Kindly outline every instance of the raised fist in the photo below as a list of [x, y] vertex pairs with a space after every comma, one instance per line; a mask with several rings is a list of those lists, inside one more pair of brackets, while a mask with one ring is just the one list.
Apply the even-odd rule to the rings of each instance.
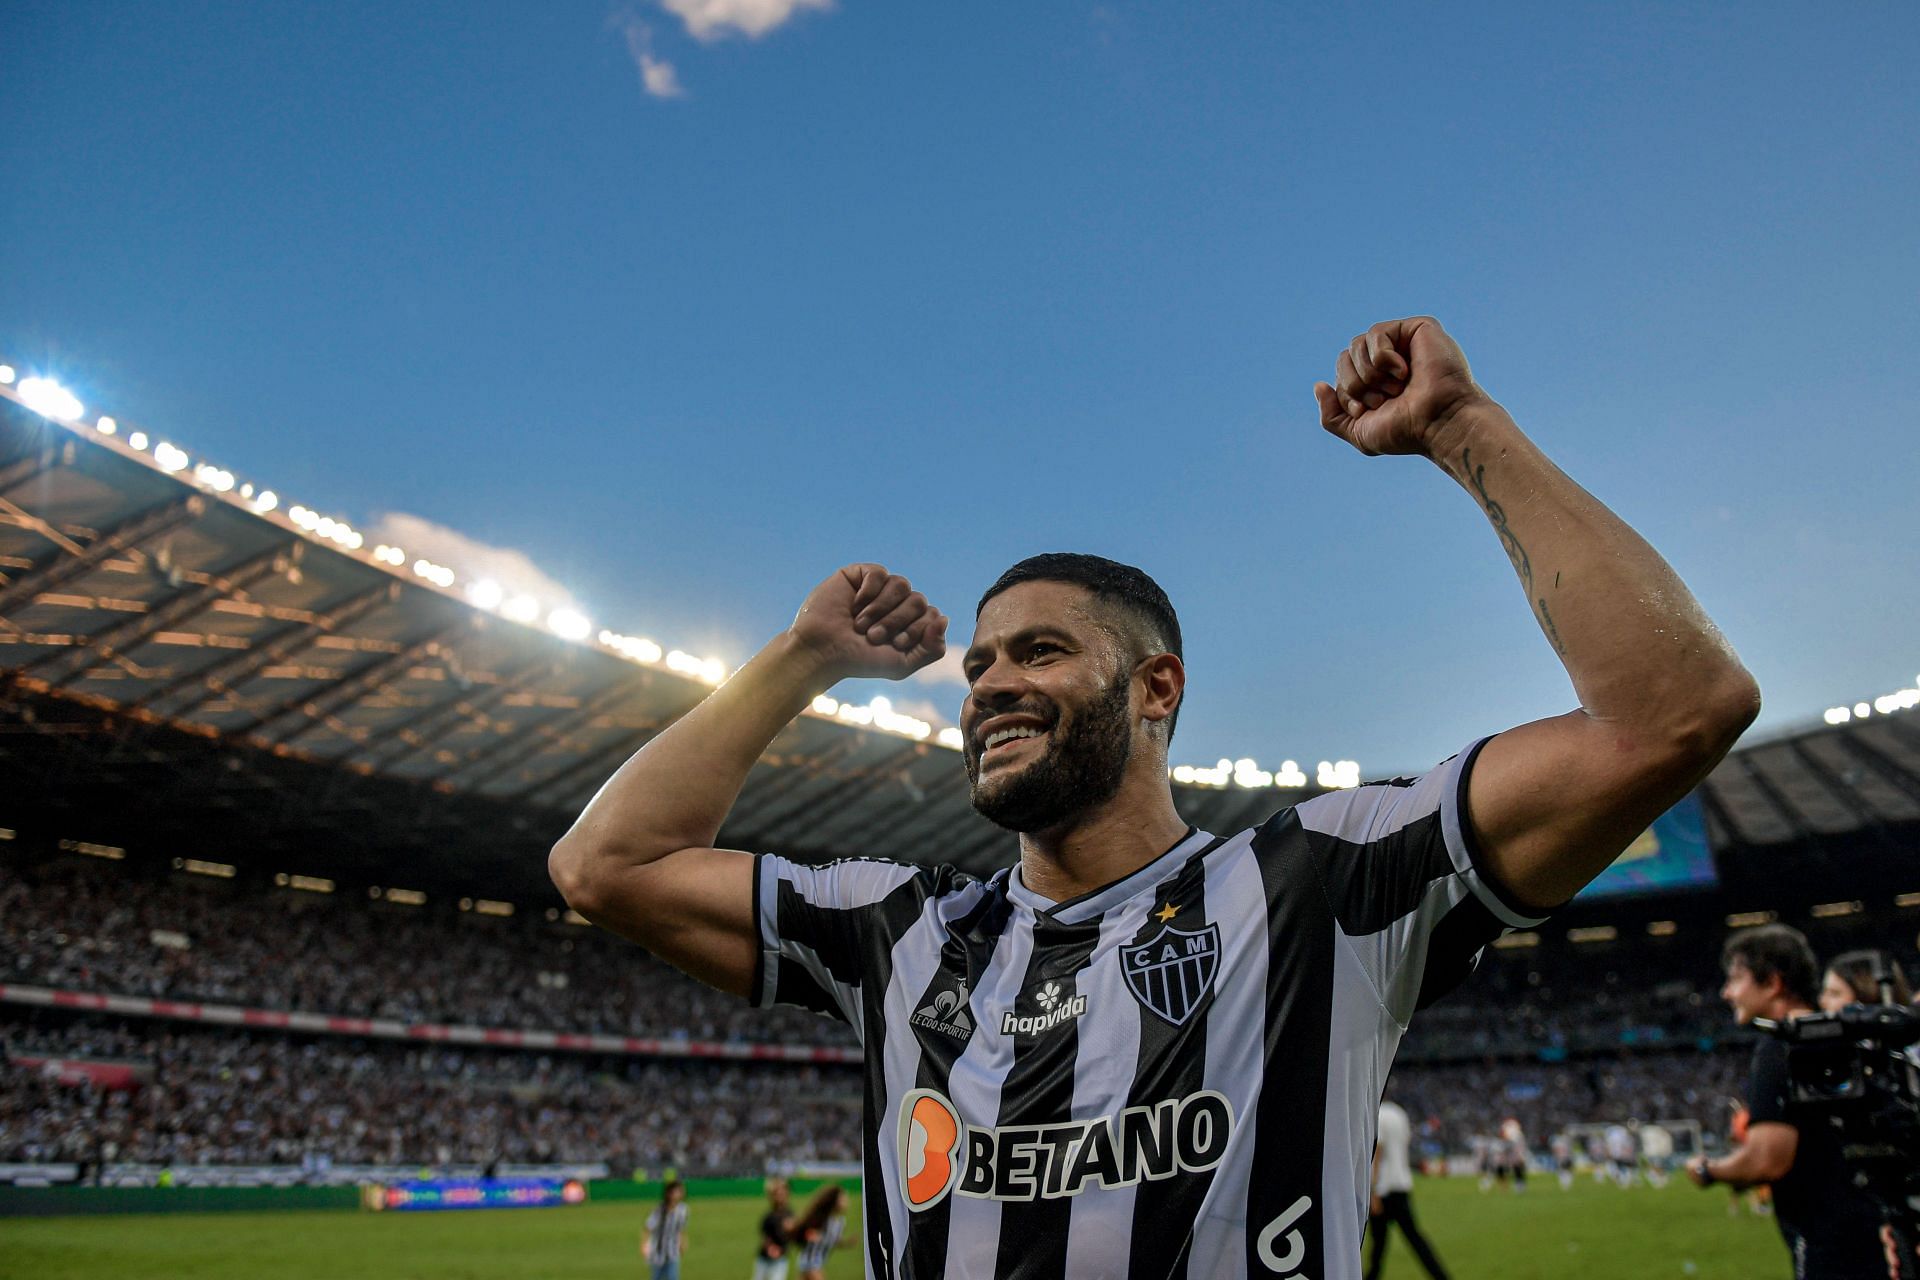
[[815, 657], [834, 680], [853, 678], [902, 679], [943, 656], [948, 619], [905, 579], [876, 564], [853, 564], [835, 572], [813, 590], [804, 601], [789, 631], [796, 641]]
[[1367, 454], [1432, 454], [1438, 433], [1462, 409], [1488, 398], [1474, 382], [1462, 350], [1432, 317], [1415, 317], [1376, 324], [1353, 340], [1337, 359], [1335, 383], [1317, 382], [1314, 389], [1323, 427]]

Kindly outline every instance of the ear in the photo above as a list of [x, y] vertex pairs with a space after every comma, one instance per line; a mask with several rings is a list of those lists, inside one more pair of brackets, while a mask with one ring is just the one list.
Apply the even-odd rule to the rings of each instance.
[[1180, 659], [1169, 653], [1161, 653], [1145, 659], [1136, 669], [1135, 678], [1143, 682], [1144, 694], [1140, 713], [1148, 722], [1158, 723], [1166, 721], [1177, 709], [1183, 696], [1185, 680], [1184, 667]]

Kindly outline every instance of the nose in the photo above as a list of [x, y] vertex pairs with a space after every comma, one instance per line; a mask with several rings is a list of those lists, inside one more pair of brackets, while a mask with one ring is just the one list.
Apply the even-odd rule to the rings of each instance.
[[979, 672], [971, 684], [968, 699], [977, 713], [990, 714], [1011, 703], [1016, 702], [1025, 694], [1026, 686], [1020, 664], [998, 654], [987, 668]]

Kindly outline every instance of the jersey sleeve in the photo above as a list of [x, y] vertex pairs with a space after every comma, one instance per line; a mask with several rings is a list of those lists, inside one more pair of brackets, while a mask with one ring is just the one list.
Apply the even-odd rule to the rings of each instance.
[[851, 859], [818, 866], [794, 862], [776, 855], [760, 854], [754, 863], [758, 947], [751, 999], [756, 1006], [795, 1005], [840, 1019], [863, 1037], [862, 990], [875, 955], [890, 946], [891, 921], [901, 918], [903, 899], [909, 910], [927, 895], [927, 869], [875, 859]]
[[1505, 931], [1535, 927], [1544, 921], [1512, 900], [1488, 873], [1467, 819], [1467, 794], [1473, 763], [1487, 739], [1481, 739], [1426, 774], [1327, 793], [1295, 807], [1340, 930], [1372, 980], [1384, 1007], [1400, 1024], [1457, 985], [1474, 969], [1485, 946]]

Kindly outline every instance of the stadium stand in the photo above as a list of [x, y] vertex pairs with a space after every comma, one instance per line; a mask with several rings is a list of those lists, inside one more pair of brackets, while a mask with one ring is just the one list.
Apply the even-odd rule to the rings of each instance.
[[[10, 1062], [0, 1067], [0, 1161], [167, 1165], [353, 1165], [434, 1166], [493, 1163], [606, 1163], [616, 1172], [672, 1168], [701, 1176], [760, 1172], [776, 1161], [850, 1161], [857, 1158], [858, 1071], [855, 1067], [767, 1066], [558, 1056], [438, 1045], [407, 1046], [350, 1038], [309, 1038], [118, 1021], [40, 1021], [0, 1019]], [[119, 1071], [88, 1075], [89, 1064], [108, 1064]]]
[[[0, 1161], [184, 1165], [551, 1160], [739, 1173], [798, 1158], [851, 1159], [854, 1049], [844, 1028], [799, 1013], [755, 1014], [569, 918], [545, 877], [545, 851], [612, 767], [701, 698], [718, 670], [646, 639], [512, 611], [445, 567], [416, 561], [130, 426], [48, 417], [0, 384], [0, 777], [0, 1037], [14, 1061], [0, 1081]], [[1763, 911], [1808, 928], [1822, 953], [1875, 943], [1911, 958], [1920, 909], [1910, 850], [1920, 846], [1920, 721], [1910, 689], [1736, 751], [1699, 789], [1718, 884], [1684, 893], [1576, 902], [1536, 935], [1506, 940], [1463, 991], [1416, 1019], [1394, 1077], [1432, 1152], [1457, 1152], [1513, 1115], [1538, 1139], [1567, 1123], [1687, 1115], [1718, 1132], [1742, 1047], [1716, 998], [1718, 941], [1730, 923]], [[988, 873], [1012, 860], [1013, 840], [972, 813], [959, 763], [928, 724], [824, 699], [757, 766], [722, 841], [811, 860], [877, 852]], [[1229, 832], [1354, 775], [1343, 769], [1263, 771], [1249, 761], [1176, 772], [1176, 800], [1195, 826]]]

